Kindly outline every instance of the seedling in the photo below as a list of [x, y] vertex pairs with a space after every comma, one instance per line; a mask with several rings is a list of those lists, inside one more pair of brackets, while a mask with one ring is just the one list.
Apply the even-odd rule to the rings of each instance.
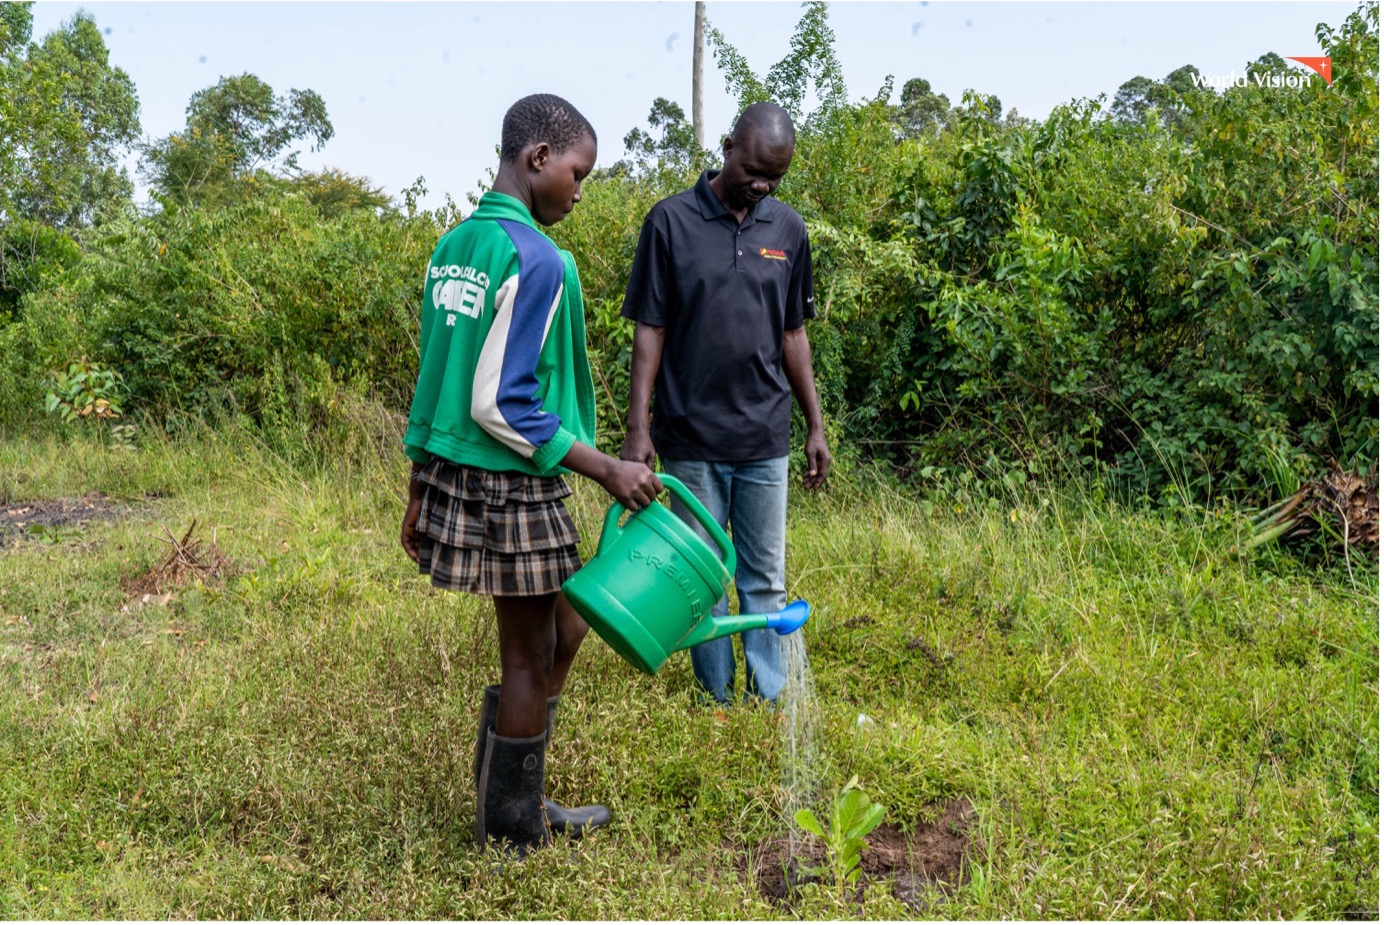
[[95, 424], [99, 434], [104, 434], [106, 423], [111, 423], [111, 438], [116, 445], [127, 449], [133, 446], [135, 424], [114, 425], [114, 421], [123, 416], [122, 399], [126, 389], [119, 373], [83, 357], [69, 364], [66, 370], [55, 373], [45, 396], [44, 406], [47, 413], [59, 415], [66, 424], [82, 419]]
[[844, 900], [848, 888], [858, 880], [861, 872], [859, 868], [862, 853], [866, 845], [865, 837], [883, 821], [886, 812], [882, 805], [871, 801], [858, 785], [858, 778], [853, 776], [833, 800], [825, 827], [809, 809], [800, 809], [794, 815], [795, 822], [807, 832], [821, 839], [824, 843], [828, 858], [828, 872]]

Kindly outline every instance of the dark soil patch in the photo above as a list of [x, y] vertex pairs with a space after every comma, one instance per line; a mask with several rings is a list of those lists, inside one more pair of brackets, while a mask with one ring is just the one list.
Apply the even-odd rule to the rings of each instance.
[[171, 546], [168, 554], [161, 563], [138, 576], [122, 581], [122, 587], [131, 598], [147, 599], [200, 580], [205, 584], [211, 584], [225, 577], [231, 569], [232, 562], [217, 546], [214, 540], [207, 542], [192, 536], [197, 526], [195, 519], [180, 539], [165, 528], [166, 542]]
[[103, 521], [128, 516], [130, 509], [127, 505], [112, 502], [99, 492], [92, 492], [80, 498], [63, 498], [14, 502], [0, 506], [0, 545], [23, 538], [56, 538], [60, 532], [79, 529], [94, 521]]
[[[949, 891], [964, 883], [964, 861], [972, 843], [971, 830], [976, 814], [970, 802], [963, 798], [943, 805], [938, 819], [908, 834], [892, 824], [881, 825], [865, 839], [868, 846], [861, 858], [861, 885], [869, 881], [891, 881], [894, 897], [914, 911], [921, 911], [927, 902], [925, 894], [928, 887], [937, 886]], [[750, 867], [761, 895], [775, 903], [790, 903], [794, 892], [806, 882], [824, 882], [824, 876], [812, 870], [826, 864], [825, 846], [818, 840], [804, 835], [791, 848], [787, 835], [761, 843], [751, 852]]]

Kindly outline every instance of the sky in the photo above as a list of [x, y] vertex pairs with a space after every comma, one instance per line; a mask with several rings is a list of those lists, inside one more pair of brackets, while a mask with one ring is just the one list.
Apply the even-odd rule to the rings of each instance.
[[[440, 206], [445, 192], [464, 205], [466, 194], [485, 188], [505, 109], [523, 94], [548, 91], [567, 98], [591, 120], [599, 137], [598, 165], [607, 166], [624, 156], [622, 139], [633, 127], [645, 127], [652, 100], [662, 95], [691, 111], [693, 2], [178, 2], [38, 2], [34, 8], [35, 41], [85, 7], [104, 33], [112, 64], [128, 72], [140, 96], [142, 132], [151, 140], [184, 128], [188, 98], [226, 76], [253, 72], [280, 93], [308, 88], [322, 95], [336, 134], [320, 152], [303, 152], [299, 165], [316, 170], [329, 165], [367, 178], [394, 197], [423, 176], [428, 207]], [[851, 100], [873, 97], [892, 74], [895, 102], [906, 79], [923, 76], [956, 104], [967, 87], [998, 96], [1005, 108], [1036, 119], [1074, 98], [1112, 97], [1123, 82], [1137, 75], [1160, 78], [1188, 62], [1209, 75], [1236, 72], [1267, 51], [1286, 56], [1321, 55], [1314, 31], [1320, 21], [1338, 28], [1357, 3], [1328, 2], [976, 2], [972, 0], [865, 2], [832, 2], [828, 16]], [[789, 40], [802, 11], [799, 3], [707, 0], [707, 17], [762, 75], [789, 51]], [[708, 49], [705, 59], [704, 104], [708, 145], [730, 128], [736, 108]]]

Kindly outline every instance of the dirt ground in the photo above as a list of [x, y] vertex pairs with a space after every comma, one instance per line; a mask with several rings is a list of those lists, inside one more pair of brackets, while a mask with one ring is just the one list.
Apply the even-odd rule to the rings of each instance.
[[[975, 812], [969, 801], [963, 798], [944, 804], [936, 821], [919, 826], [915, 832], [905, 832], [893, 824], [883, 824], [866, 838], [868, 847], [862, 856], [860, 885], [872, 881], [891, 881], [894, 896], [914, 911], [921, 911], [926, 903], [926, 888], [933, 885], [952, 890], [963, 883], [963, 862], [972, 842], [971, 833]], [[793, 892], [804, 883], [823, 880], [810, 869], [825, 864], [825, 851], [821, 841], [805, 836], [797, 839], [797, 857], [792, 857], [787, 835], [759, 844], [751, 853], [751, 869], [761, 895], [774, 902], [791, 903]]]
[[[112, 501], [97, 491], [78, 498], [61, 498], [0, 504], [0, 548], [27, 539], [65, 539], [93, 522], [112, 520], [131, 516], [137, 512], [130, 504]], [[193, 535], [198, 525], [195, 519], [180, 538], [164, 526], [165, 541], [169, 548], [166, 558], [145, 572], [121, 580], [122, 588], [131, 599], [146, 603], [158, 597], [160, 603], [166, 603], [171, 591], [197, 580], [213, 582], [223, 579], [233, 568], [233, 564], [214, 542]]]
[[62, 498], [9, 503], [0, 506], [0, 547], [27, 537], [49, 536], [59, 531], [80, 529], [92, 521], [110, 520], [130, 515], [131, 511], [128, 505], [111, 501], [99, 492], [93, 492], [79, 498]]

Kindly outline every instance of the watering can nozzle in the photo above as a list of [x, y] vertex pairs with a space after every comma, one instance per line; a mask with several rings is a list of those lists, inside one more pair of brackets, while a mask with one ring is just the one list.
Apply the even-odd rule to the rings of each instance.
[[794, 601], [777, 613], [767, 615], [767, 627], [774, 629], [779, 635], [787, 635], [799, 629], [807, 620], [810, 614], [810, 605], [804, 600], [800, 599]]

